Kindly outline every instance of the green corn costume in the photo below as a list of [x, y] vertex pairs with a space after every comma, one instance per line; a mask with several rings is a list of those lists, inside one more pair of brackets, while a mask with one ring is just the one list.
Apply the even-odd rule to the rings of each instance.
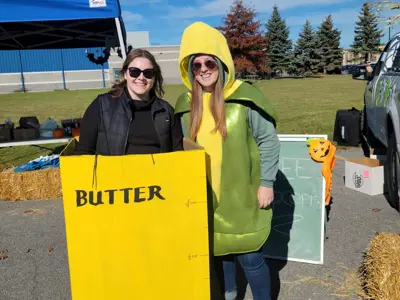
[[[190, 91], [192, 76], [188, 72], [189, 61], [194, 54], [203, 53], [216, 57], [220, 67], [224, 66], [225, 72], [220, 72], [220, 76], [224, 76], [224, 88], [226, 121], [228, 137], [225, 141], [219, 133], [212, 133], [215, 123], [209, 108], [210, 93], [203, 93], [203, 113], [201, 125], [195, 142], [204, 147], [211, 160], [211, 173], [207, 177], [213, 191], [214, 215], [214, 255], [218, 256], [251, 252], [260, 249], [270, 235], [272, 212], [271, 208], [260, 209], [257, 194], [259, 186], [272, 187], [278, 170], [278, 165], [280, 146], [275, 130], [276, 114], [274, 107], [257, 88], [247, 83], [235, 79], [234, 64], [228, 46], [224, 37], [219, 31], [201, 22], [196, 22], [187, 28], [183, 34], [179, 62], [182, 80]], [[191, 92], [180, 95], [175, 108], [175, 113], [182, 116], [184, 132], [188, 138]]]

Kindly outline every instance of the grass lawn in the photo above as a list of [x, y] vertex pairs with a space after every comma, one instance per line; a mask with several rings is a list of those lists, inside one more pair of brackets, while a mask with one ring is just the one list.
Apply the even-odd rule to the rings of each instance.
[[[353, 107], [361, 109], [363, 105], [363, 93], [366, 82], [361, 80], [353, 80], [350, 76], [334, 75], [321, 78], [305, 79], [285, 79], [261, 81], [256, 84], [266, 96], [275, 106], [278, 112], [279, 119], [277, 131], [281, 134], [308, 134], [312, 133], [327, 134], [332, 137], [335, 116], [338, 109], [349, 109]], [[99, 94], [107, 90], [97, 90], [61, 91], [34, 93], [26, 93], [0, 94], [0, 124], [7, 118], [18, 124], [19, 117], [26, 116], [37, 116], [40, 122], [50, 117], [57, 120], [81, 117], [89, 104]], [[10, 166], [15, 166], [21, 163], [26, 162], [41, 155], [47, 155], [50, 151], [44, 151], [34, 147], [16, 147], [12, 148], [0, 148], [0, 169]], [[165, 99], [174, 105], [178, 96], [187, 89], [182, 85], [167, 85], [165, 89]], [[48, 145], [49, 149], [60, 145]]]

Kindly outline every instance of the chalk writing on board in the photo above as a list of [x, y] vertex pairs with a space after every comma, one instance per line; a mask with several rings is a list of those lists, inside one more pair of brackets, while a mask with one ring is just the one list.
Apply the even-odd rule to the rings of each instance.
[[76, 190], [76, 203], [77, 207], [81, 207], [87, 204], [94, 206], [103, 205], [105, 204], [114, 205], [116, 197], [114, 196], [122, 194], [123, 203], [128, 204], [132, 202], [134, 203], [138, 203], [146, 201], [150, 201], [154, 199], [165, 200], [161, 193], [162, 187], [155, 185], [144, 187], [132, 187], [120, 189], [112, 189], [101, 191], [96, 191]]
[[310, 159], [301, 158], [297, 158], [281, 157], [279, 161], [279, 168], [285, 175], [288, 181], [298, 179], [308, 180], [312, 179], [312, 176], [309, 176], [308, 172], [309, 168], [306, 167], [310, 163]]
[[[285, 219], [290, 220], [284, 223], [279, 223], [278, 225], [274, 225], [273, 228], [273, 230], [284, 235], [289, 236], [291, 236], [290, 235], [286, 228], [287, 228], [288, 225], [292, 226], [293, 223], [301, 222], [305, 218], [301, 215], [298, 215], [294, 214], [296, 215], [281, 215], [277, 217], [274, 218], [275, 220], [280, 219]], [[281, 231], [280, 228], [282, 227], [286, 229], [286, 231]], [[293, 221], [292, 219], [293, 217]]]
[[274, 191], [274, 201], [272, 202], [273, 206], [277, 205], [282, 203], [288, 206], [295, 206], [299, 205], [303, 208], [307, 207], [311, 208], [315, 207], [314, 208], [318, 210], [321, 209], [322, 202], [321, 199], [321, 195], [319, 195], [319, 196], [306, 193], [298, 193], [292, 194], [291, 192], [285, 191]]
[[324, 196], [323, 190], [324, 184], [321, 169], [321, 164], [314, 162], [309, 155], [309, 149], [304, 141], [282, 141], [279, 159], [279, 168], [274, 186], [274, 200], [271, 206], [273, 213], [271, 225], [271, 233], [263, 248], [263, 251], [267, 257], [285, 260], [290, 260], [315, 263], [322, 263], [323, 229]]

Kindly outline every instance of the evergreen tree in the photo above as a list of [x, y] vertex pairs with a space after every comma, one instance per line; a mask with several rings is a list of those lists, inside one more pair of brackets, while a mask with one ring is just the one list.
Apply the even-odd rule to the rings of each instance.
[[295, 65], [299, 68], [303, 68], [306, 73], [316, 73], [318, 70], [319, 59], [319, 55], [317, 47], [316, 37], [312, 27], [310, 21], [307, 20], [303, 27], [302, 32], [300, 32], [294, 51], [296, 55], [295, 61]]
[[273, 8], [272, 16], [271, 17], [266, 25], [267, 32], [266, 35], [268, 42], [267, 52], [268, 54], [269, 64], [271, 71], [276, 72], [283, 72], [289, 68], [291, 64], [292, 57], [292, 43], [289, 39], [289, 29], [286, 25], [286, 22], [281, 18], [280, 14], [276, 5]]
[[354, 41], [351, 46], [352, 50], [355, 54], [362, 54], [366, 63], [369, 60], [371, 52], [375, 52], [379, 51], [380, 42], [380, 38], [384, 36], [381, 30], [379, 30], [377, 22], [377, 17], [371, 11], [369, 3], [364, 3], [359, 16], [359, 19], [356, 23]]
[[237, 72], [247, 71], [264, 72], [268, 72], [267, 63], [267, 58], [264, 50], [267, 45], [266, 41], [260, 29], [262, 23], [254, 20], [256, 15], [255, 10], [244, 5], [242, 0], [235, 0], [231, 6], [227, 15], [223, 19], [224, 26], [215, 27], [222, 32], [226, 38], [235, 64], [235, 68]]
[[319, 59], [318, 68], [325, 73], [332, 73], [337, 69], [341, 67], [343, 58], [342, 49], [340, 49], [340, 43], [341, 33], [337, 28], [335, 30], [331, 14], [325, 18], [325, 19], [321, 24], [318, 29], [316, 36], [316, 48], [318, 52]]

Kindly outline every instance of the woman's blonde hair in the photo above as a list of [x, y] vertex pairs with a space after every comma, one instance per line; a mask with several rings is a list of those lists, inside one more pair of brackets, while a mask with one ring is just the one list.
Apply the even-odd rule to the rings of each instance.
[[[215, 126], [212, 132], [215, 133], [217, 130], [225, 140], [227, 136], [226, 120], [225, 107], [225, 101], [224, 97], [223, 88], [224, 83], [221, 74], [224, 70], [219, 70], [219, 76], [216, 82], [214, 90], [211, 94], [210, 105], [210, 110], [212, 115], [215, 122]], [[193, 140], [196, 138], [201, 124], [203, 112], [203, 94], [202, 87], [199, 82], [195, 78], [195, 76], [193, 76], [192, 88], [191, 93], [191, 102], [190, 125], [190, 136]], [[189, 66], [189, 72], [192, 72], [191, 66]]]
[[164, 94], [163, 85], [163, 78], [160, 66], [159, 65], [153, 55], [148, 51], [144, 49], [135, 49], [128, 54], [119, 73], [118, 77], [119, 77], [117, 81], [113, 84], [111, 88], [110, 93], [113, 97], [120, 97], [125, 88], [127, 84], [126, 80], [124, 75], [127, 71], [130, 64], [133, 60], [139, 57], [147, 58], [151, 63], [153, 67], [155, 74], [154, 79], [154, 84], [152, 88], [149, 93], [151, 98], [155, 96], [162, 98]]

